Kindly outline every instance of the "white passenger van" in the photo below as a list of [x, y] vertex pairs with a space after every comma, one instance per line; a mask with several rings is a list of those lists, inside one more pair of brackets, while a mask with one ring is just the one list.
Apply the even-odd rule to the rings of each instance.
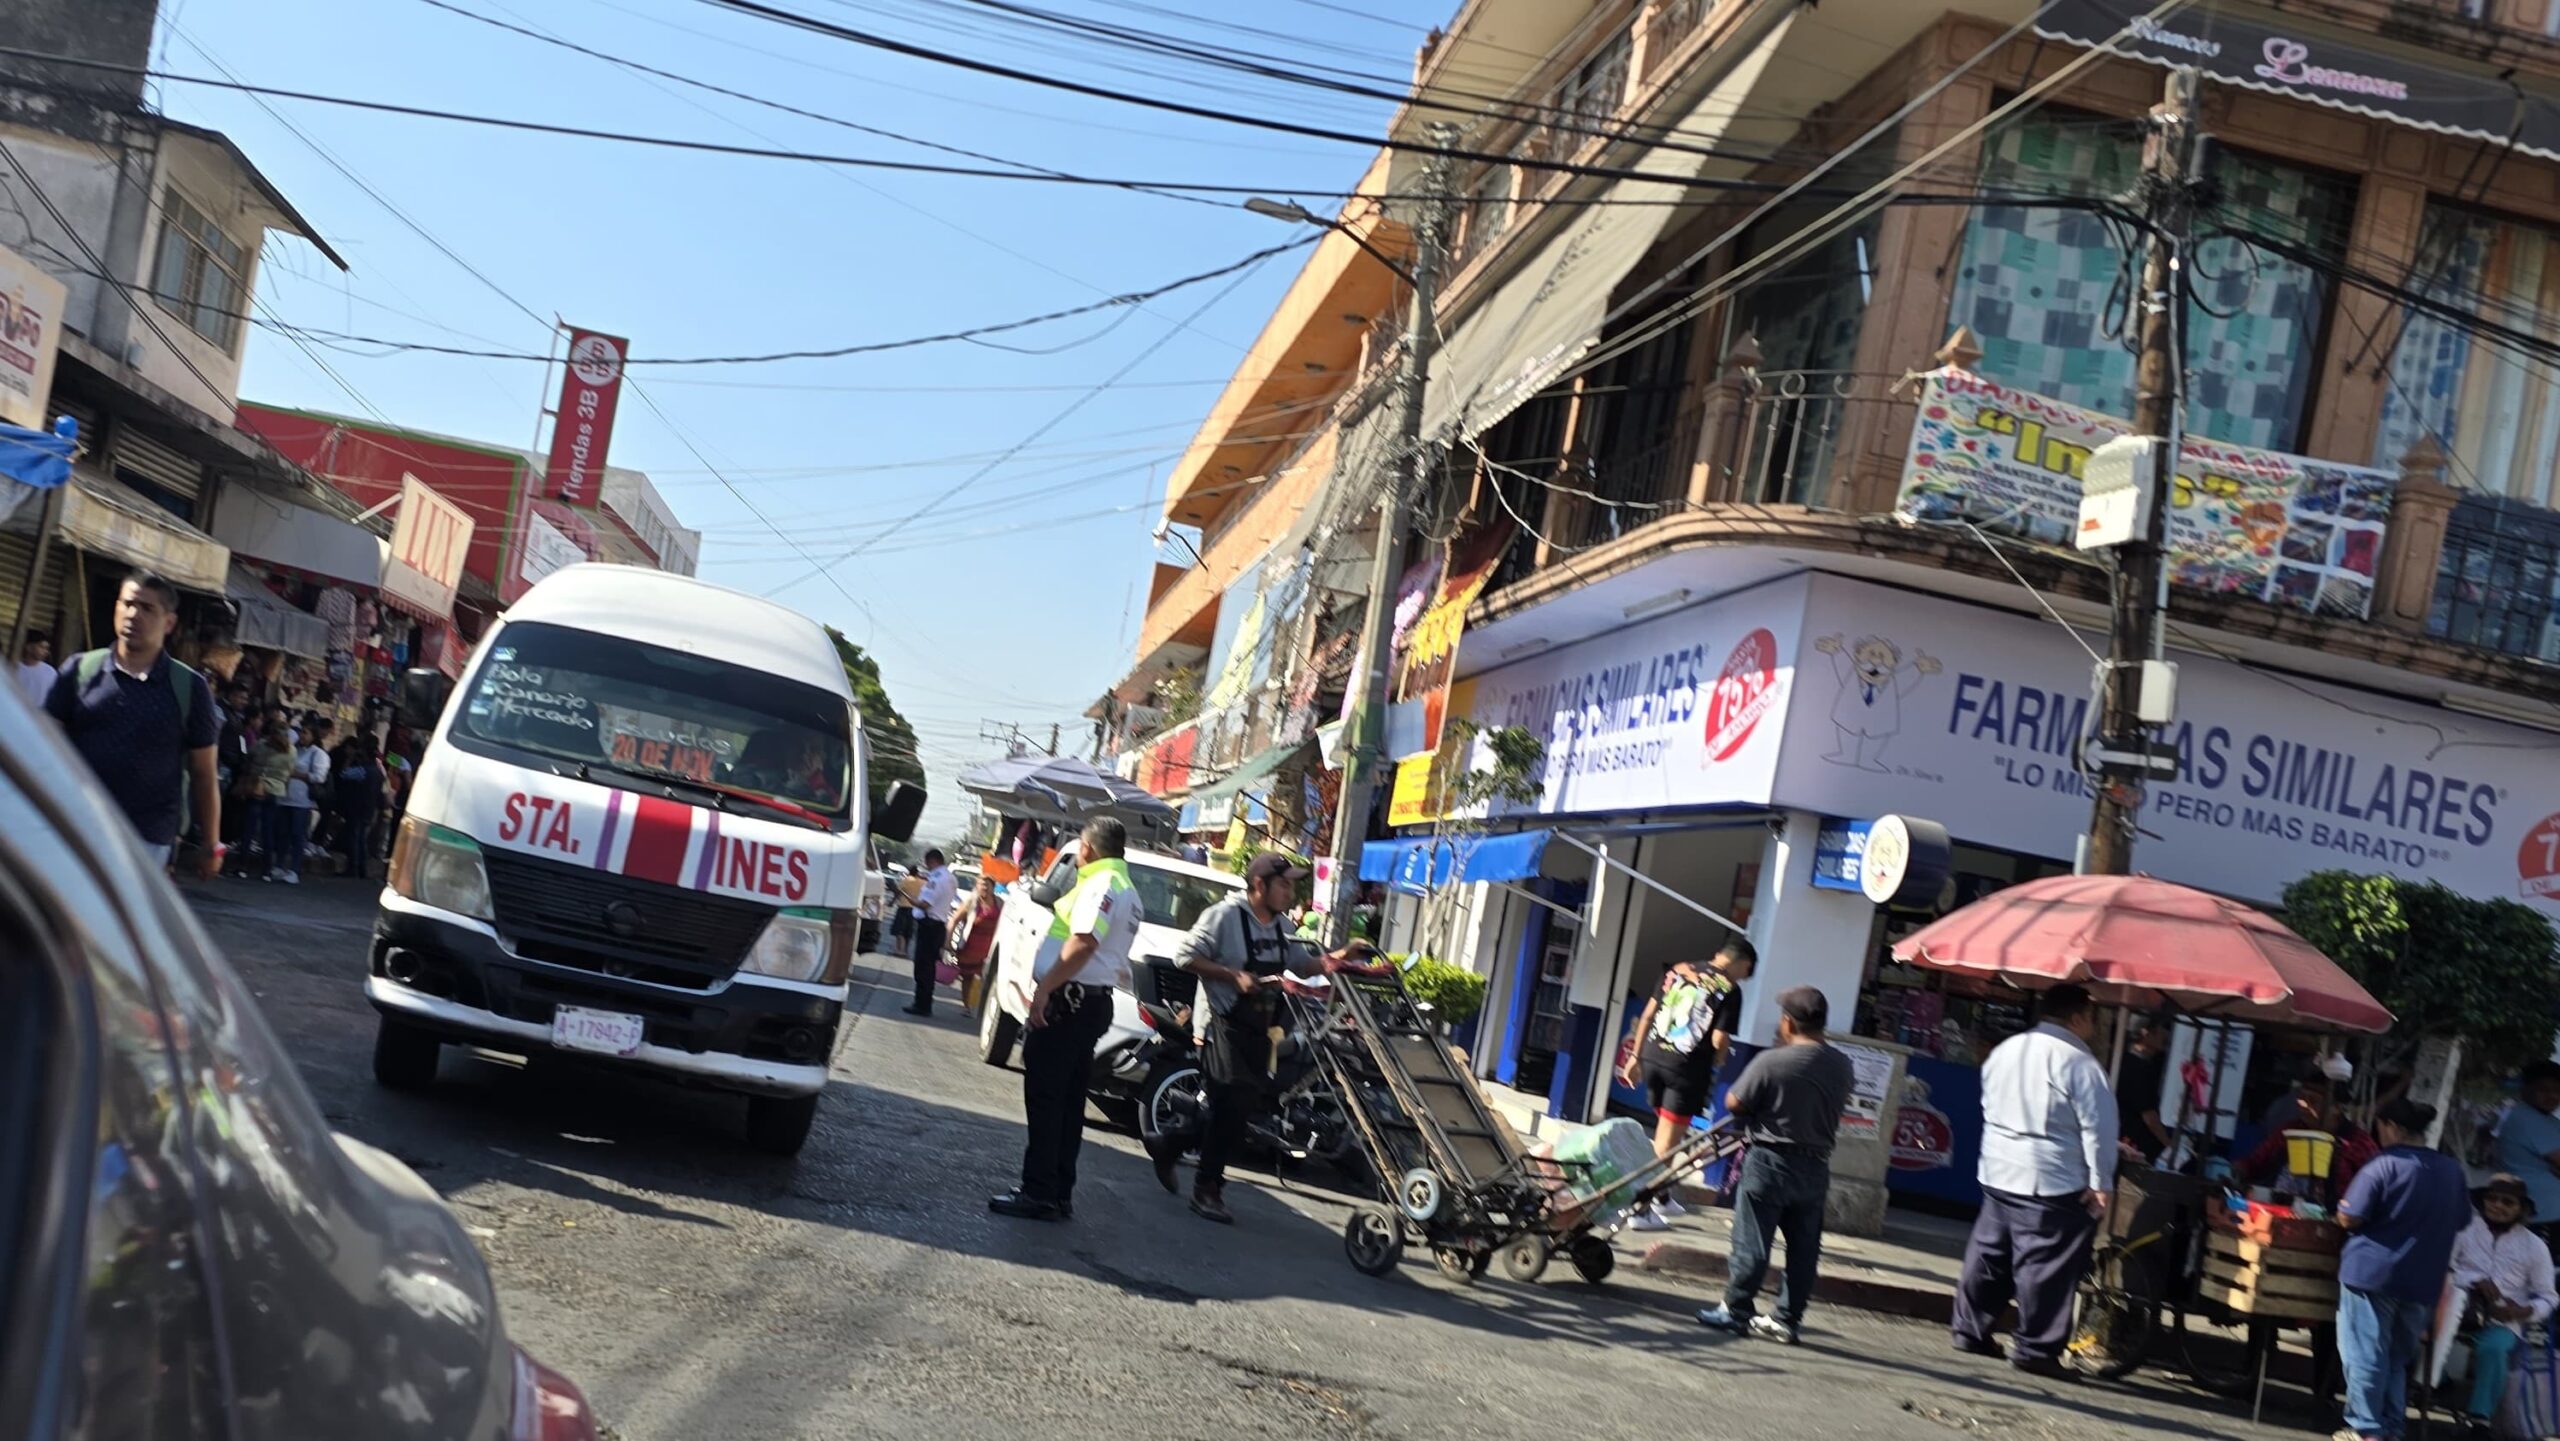
[[[559, 1053], [748, 1096], [748, 1136], [760, 1149], [792, 1155], [807, 1137], [842, 1029], [871, 835], [906, 838], [925, 794], [902, 783], [869, 815], [863, 735], [836, 647], [815, 621], [763, 600], [662, 571], [591, 562], [544, 577], [483, 638], [439, 719], [409, 796], [374, 931], [366, 992], [379, 1016], [374, 1072], [386, 1086], [429, 1084], [447, 1042], [524, 1055]], [[423, 704], [412, 672], [403, 706]]]

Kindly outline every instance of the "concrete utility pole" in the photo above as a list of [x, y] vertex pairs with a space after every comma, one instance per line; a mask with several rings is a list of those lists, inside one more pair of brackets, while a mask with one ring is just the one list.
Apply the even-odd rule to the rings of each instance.
[[2177, 411], [2183, 388], [2183, 267], [2204, 151], [2199, 109], [2201, 83], [2197, 71], [2181, 68], [2168, 76], [2163, 101], [2152, 109], [2144, 159], [2144, 189], [2150, 225], [2139, 291], [2142, 306], [2133, 432], [2156, 441], [2144, 483], [2152, 488], [2145, 525], [2134, 539], [2114, 547], [2116, 561], [2099, 741], [2093, 769], [2095, 797], [2080, 870], [2083, 874], [2130, 874], [2146, 779], [2157, 775], [2151, 722], [2142, 716], [2145, 663], [2162, 659], [2161, 621], [2167, 608], [2166, 531], [2182, 434]]
[[[1396, 584], [1406, 565], [1406, 512], [1426, 494], [1434, 463], [1423, 434], [1423, 405], [1435, 343], [1436, 280], [1448, 227], [1454, 209], [1448, 157], [1435, 154], [1426, 165], [1413, 237], [1415, 244], [1399, 386], [1398, 469], [1391, 472], [1379, 513], [1379, 537], [1368, 586], [1368, 601], [1354, 675], [1358, 686], [1348, 720], [1342, 785], [1332, 834], [1338, 891], [1327, 920], [1328, 944], [1338, 947], [1348, 942], [1351, 910], [1348, 900], [1384, 759], [1381, 730], [1390, 695], [1392, 629]], [[1434, 122], [1427, 131], [1433, 145], [1444, 152], [1460, 138], [1457, 126]]]

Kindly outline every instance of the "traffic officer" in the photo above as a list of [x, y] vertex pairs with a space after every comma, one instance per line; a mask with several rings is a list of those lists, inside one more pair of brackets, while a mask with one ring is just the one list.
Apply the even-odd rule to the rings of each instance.
[[1053, 920], [1033, 962], [1034, 989], [1028, 1003], [1022, 1055], [1027, 1138], [1019, 1186], [989, 1200], [992, 1212], [1025, 1219], [1070, 1220], [1088, 1079], [1096, 1046], [1112, 1022], [1114, 990], [1129, 983], [1129, 949], [1143, 919], [1143, 906], [1125, 862], [1126, 830], [1121, 821], [1106, 817], [1089, 822], [1082, 833], [1075, 885], [1052, 904]]
[[[1223, 1199], [1224, 1172], [1242, 1143], [1251, 1115], [1263, 1102], [1273, 1064], [1274, 1032], [1286, 1024], [1278, 978], [1285, 972], [1304, 976], [1340, 970], [1377, 974], [1373, 949], [1364, 941], [1322, 956], [1297, 940], [1286, 914], [1307, 871], [1277, 852], [1263, 852], [1249, 862], [1242, 891], [1205, 911], [1182, 944], [1176, 963], [1199, 977], [1213, 1015], [1202, 1065], [1208, 1109], [1191, 1203], [1194, 1213], [1223, 1225], [1234, 1220]], [[1157, 1176], [1170, 1192], [1176, 1189], [1172, 1153], [1156, 1157]]]

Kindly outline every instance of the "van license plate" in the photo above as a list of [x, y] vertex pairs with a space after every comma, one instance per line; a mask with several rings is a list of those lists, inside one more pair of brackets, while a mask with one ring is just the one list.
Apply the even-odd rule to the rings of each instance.
[[569, 1006], [558, 1006], [555, 1011], [552, 1029], [552, 1042], [557, 1048], [627, 1057], [637, 1051], [644, 1038], [644, 1022], [640, 1016], [604, 1012]]

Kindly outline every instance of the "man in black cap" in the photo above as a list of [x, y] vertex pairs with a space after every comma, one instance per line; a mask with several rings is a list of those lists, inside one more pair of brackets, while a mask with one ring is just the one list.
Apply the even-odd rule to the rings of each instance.
[[[1308, 871], [1277, 852], [1264, 852], [1249, 862], [1242, 891], [1205, 911], [1185, 940], [1175, 960], [1199, 979], [1212, 1013], [1203, 1066], [1208, 1109], [1191, 1203], [1195, 1214], [1224, 1225], [1234, 1220], [1222, 1197], [1226, 1168], [1240, 1146], [1252, 1113], [1261, 1105], [1272, 1070], [1275, 1029], [1285, 1028], [1287, 1013], [1277, 982], [1283, 973], [1307, 976], [1340, 970], [1377, 973], [1373, 948], [1363, 941], [1321, 956], [1296, 940], [1285, 915]], [[1168, 1191], [1177, 1193], [1174, 1152], [1162, 1151], [1155, 1158], [1157, 1176]]]

